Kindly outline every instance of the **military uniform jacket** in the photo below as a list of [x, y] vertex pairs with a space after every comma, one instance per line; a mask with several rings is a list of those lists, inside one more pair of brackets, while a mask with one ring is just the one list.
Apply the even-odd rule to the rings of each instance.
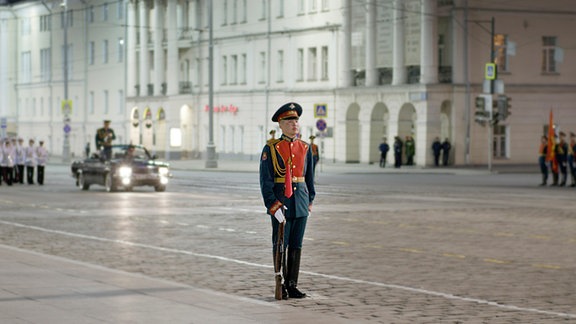
[[114, 133], [113, 129], [109, 128], [108, 129], [104, 128], [99, 128], [97, 131], [95, 138], [96, 146], [98, 150], [104, 146], [110, 146], [112, 140], [116, 139], [115, 133]]
[[[268, 214], [272, 215], [283, 205], [287, 207], [286, 218], [307, 217], [309, 214], [308, 208], [313, 202], [315, 195], [312, 152], [309, 144], [298, 139], [292, 139], [282, 134], [281, 139], [269, 140], [267, 144], [263, 149], [261, 156], [260, 167], [260, 181], [261, 191]], [[286, 198], [286, 182], [291, 183], [292, 193], [291, 198]], [[287, 171], [287, 166], [290, 177], [290, 181], [286, 179]]]

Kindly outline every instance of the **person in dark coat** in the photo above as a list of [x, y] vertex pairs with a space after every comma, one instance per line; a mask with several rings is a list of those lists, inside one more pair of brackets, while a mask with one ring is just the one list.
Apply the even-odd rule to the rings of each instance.
[[389, 145], [387, 142], [386, 138], [384, 136], [383, 142], [379, 145], [379, 149], [381, 153], [380, 162], [380, 167], [383, 168], [386, 166], [387, 152], [388, 154], [389, 149]]
[[395, 162], [395, 168], [400, 168], [402, 163], [402, 157], [403, 143], [399, 136], [396, 136], [395, 139], [393, 146]]
[[284, 267], [282, 293], [282, 298], [303, 298], [307, 296], [297, 288], [303, 239], [307, 221], [315, 197], [314, 176], [314, 164], [311, 146], [297, 137], [300, 131], [299, 118], [302, 113], [302, 108], [299, 104], [291, 102], [280, 107], [272, 117], [272, 122], [278, 122], [282, 133], [279, 139], [269, 140], [262, 150], [259, 169], [261, 193], [272, 224], [272, 233], [273, 255], [275, 255], [279, 224], [285, 222], [284, 231], [284, 247], [288, 251], [283, 255], [287, 259]]
[[436, 137], [432, 145], [432, 149], [434, 158], [434, 165], [438, 167], [439, 165], [439, 161], [442, 150], [442, 145], [440, 141], [439, 137]]
[[542, 182], [539, 186], [544, 186], [547, 184], [548, 174], [548, 167], [546, 163], [547, 150], [548, 146], [548, 137], [546, 136], [542, 136], [541, 139], [541, 143], [539, 149], [539, 164], [542, 175]]
[[442, 144], [442, 153], [443, 165], [446, 166], [447, 166], [449, 162], [449, 158], [450, 154], [451, 146], [450, 142], [448, 138], [446, 138], [444, 142]]

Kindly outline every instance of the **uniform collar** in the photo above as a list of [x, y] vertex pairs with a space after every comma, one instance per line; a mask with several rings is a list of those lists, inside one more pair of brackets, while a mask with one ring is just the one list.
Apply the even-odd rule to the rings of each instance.
[[295, 138], [297, 137], [291, 138], [283, 134], [281, 135], [281, 139], [289, 142], [293, 142], [297, 139]]

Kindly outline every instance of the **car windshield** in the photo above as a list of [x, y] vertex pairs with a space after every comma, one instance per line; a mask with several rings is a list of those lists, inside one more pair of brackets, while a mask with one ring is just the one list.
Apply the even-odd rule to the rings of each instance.
[[148, 155], [143, 147], [133, 146], [132, 147], [128, 146], [113, 146], [112, 151], [112, 155], [111, 155], [113, 159], [123, 159], [131, 157], [129, 156], [131, 155], [133, 159], [148, 159]]

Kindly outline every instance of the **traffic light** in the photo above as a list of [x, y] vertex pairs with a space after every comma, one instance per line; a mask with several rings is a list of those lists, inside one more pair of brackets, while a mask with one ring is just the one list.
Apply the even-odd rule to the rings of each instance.
[[475, 115], [475, 121], [482, 124], [487, 121], [491, 119], [492, 111], [492, 96], [489, 94], [479, 94], [475, 99], [475, 108], [476, 106]]
[[511, 105], [510, 104], [510, 97], [509, 97], [505, 95], [499, 95], [497, 101], [497, 107], [500, 121], [501, 120], [506, 120], [511, 113], [510, 110]]

